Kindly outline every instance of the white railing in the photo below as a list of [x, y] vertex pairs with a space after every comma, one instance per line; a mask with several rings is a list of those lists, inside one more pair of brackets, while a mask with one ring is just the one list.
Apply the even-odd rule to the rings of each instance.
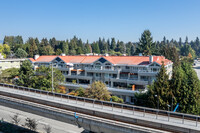
[[85, 70], [101, 70], [114, 71], [120, 71], [122, 69], [116, 68], [103, 68], [105, 67], [100, 68], [90, 67], [85, 67]]
[[138, 70], [138, 72], [145, 73], [158, 73], [159, 71], [146, 70]]

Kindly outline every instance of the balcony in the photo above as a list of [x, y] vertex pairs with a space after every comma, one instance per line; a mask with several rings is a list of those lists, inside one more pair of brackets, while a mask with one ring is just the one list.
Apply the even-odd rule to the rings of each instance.
[[138, 70], [138, 74], [142, 76], [155, 76], [159, 71], [145, 70]]
[[60, 70], [69, 70], [69, 68], [65, 66], [54, 66], [54, 68], [56, 68]]
[[90, 76], [86, 76], [82, 74], [76, 75], [74, 74], [70, 75], [64, 74], [65, 78], [71, 78], [80, 79], [84, 79], [91, 80], [93, 78]]
[[144, 79], [139, 80], [135, 78], [136, 79], [126, 79], [128, 78], [124, 79], [120, 78], [119, 79], [113, 78], [109, 79], [114, 82], [128, 83], [130, 84], [141, 85], [147, 85], [150, 83], [146, 80], [142, 80]]
[[107, 68], [102, 67], [100, 68], [89, 67], [85, 67], [85, 71], [90, 72], [97, 72], [102, 73], [100, 72], [111, 73], [117, 73], [121, 71], [121, 69]]

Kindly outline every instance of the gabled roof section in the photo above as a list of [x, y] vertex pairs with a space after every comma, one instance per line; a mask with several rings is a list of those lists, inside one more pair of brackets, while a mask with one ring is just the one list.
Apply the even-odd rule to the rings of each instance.
[[149, 57], [147, 56], [104, 56], [104, 58], [113, 64], [124, 65], [148, 65], [149, 63]]
[[167, 59], [166, 60], [164, 56], [153, 56], [153, 62], [155, 62], [161, 65], [162, 65], [162, 62], [164, 62], [164, 65], [167, 65], [173, 62]]
[[79, 63], [88, 64], [92, 63], [99, 58], [101, 57], [99, 56], [58, 56], [64, 61], [66, 62], [64, 63]]

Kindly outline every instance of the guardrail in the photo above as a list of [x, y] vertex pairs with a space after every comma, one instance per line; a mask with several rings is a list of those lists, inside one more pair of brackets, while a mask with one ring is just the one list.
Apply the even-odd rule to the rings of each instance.
[[[198, 127], [198, 122], [200, 122], [200, 116], [187, 114], [174, 112], [162, 110], [154, 109], [150, 108], [142, 107], [131, 105], [129, 105], [118, 103], [106, 101], [102, 101], [88, 98], [80, 97], [64, 94], [51, 92], [42, 90], [36, 89], [20, 86], [12, 85], [1, 83], [0, 82], [0, 86], [6, 87], [14, 89], [22, 90], [23, 91], [36, 93], [42, 95], [46, 95], [47, 97], [50, 96], [61, 98], [61, 100], [66, 98], [69, 103], [71, 99], [72, 100], [76, 101], [76, 105], [78, 101], [82, 101], [84, 106], [85, 106], [86, 103], [90, 103], [94, 106], [92, 107], [95, 108], [95, 105], [101, 105], [103, 110], [103, 106], [107, 106], [111, 107], [111, 110], [108, 111], [110, 111], [116, 112], [112, 109], [115, 108], [121, 109], [120, 110], [120, 112], [126, 114], [124, 110], [127, 110], [132, 111], [132, 115], [135, 115], [135, 111], [143, 113], [142, 117], [145, 117], [147, 113], [148, 114], [154, 114], [156, 115], [156, 119], [158, 119], [158, 116], [167, 116], [168, 120], [168, 121], [173, 122], [169, 120], [172, 118], [177, 118], [181, 119], [182, 122], [180, 123], [184, 124], [184, 121], [187, 120], [195, 121], [196, 122], [194, 126]], [[130, 115], [129, 112], [128, 114]]]

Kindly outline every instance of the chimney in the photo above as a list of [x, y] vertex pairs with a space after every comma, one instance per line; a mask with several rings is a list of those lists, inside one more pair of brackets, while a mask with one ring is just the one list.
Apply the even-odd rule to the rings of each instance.
[[63, 53], [61, 53], [61, 56], [67, 56]]
[[142, 56], [142, 53], [139, 53], [139, 56]]
[[37, 60], [39, 57], [39, 55], [34, 55], [34, 60]]
[[149, 58], [149, 63], [152, 63], [153, 61], [153, 55], [150, 55]]
[[105, 56], [109, 56], [108, 52], [107, 54], [106, 52]]

